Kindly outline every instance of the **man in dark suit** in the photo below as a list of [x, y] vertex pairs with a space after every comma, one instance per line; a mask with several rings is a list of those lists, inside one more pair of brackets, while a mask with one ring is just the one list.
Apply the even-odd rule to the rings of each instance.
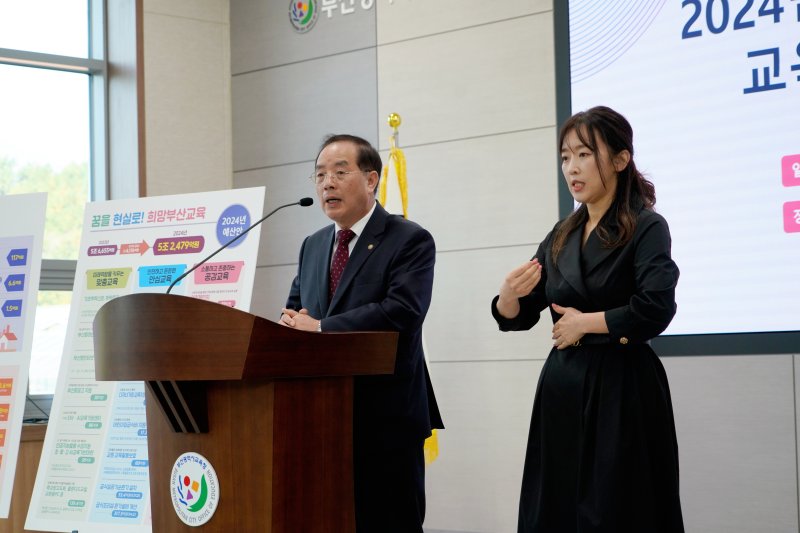
[[443, 427], [430, 385], [422, 347], [421, 328], [431, 300], [436, 246], [430, 233], [415, 223], [387, 213], [375, 200], [382, 164], [378, 152], [364, 139], [348, 135], [334, 135], [325, 140], [318, 155], [312, 177], [323, 211], [335, 224], [322, 229], [305, 239], [301, 248], [298, 268], [281, 320], [283, 325], [309, 331], [398, 331], [399, 336], [394, 375], [356, 377], [354, 387], [354, 470], [356, 523], [358, 533], [422, 533], [425, 507], [423, 443], [434, 427]]

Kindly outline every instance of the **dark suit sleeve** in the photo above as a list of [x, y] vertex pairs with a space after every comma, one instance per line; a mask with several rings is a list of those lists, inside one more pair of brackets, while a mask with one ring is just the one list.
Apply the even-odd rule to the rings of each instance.
[[649, 211], [648, 217], [639, 221], [634, 237], [634, 260], [635, 292], [626, 305], [605, 311], [605, 317], [610, 335], [614, 338], [626, 337], [632, 341], [643, 341], [653, 338], [665, 330], [676, 312], [675, 291], [679, 275], [678, 267], [671, 258], [671, 239], [667, 223], [660, 215]]
[[301, 297], [300, 282], [302, 273], [303, 259], [305, 248], [308, 241], [307, 237], [302, 243], [299, 256], [297, 273], [291, 285], [290, 292], [285, 307], [288, 309], [299, 310], [303, 308]]
[[545, 295], [546, 277], [546, 262], [545, 253], [550, 241], [549, 236], [539, 246], [534, 258], [538, 258], [539, 264], [543, 265], [541, 279], [529, 295], [519, 298], [520, 312], [516, 317], [510, 319], [502, 316], [497, 309], [497, 303], [499, 299], [499, 295], [495, 296], [491, 304], [491, 312], [501, 331], [508, 331], [529, 330], [539, 321], [541, 312], [544, 309], [548, 306]]
[[435, 245], [431, 233], [417, 226], [400, 245], [388, 265], [386, 288], [384, 297], [379, 301], [366, 303], [322, 320], [322, 331], [385, 331], [412, 332], [421, 328], [431, 300], [435, 258]]

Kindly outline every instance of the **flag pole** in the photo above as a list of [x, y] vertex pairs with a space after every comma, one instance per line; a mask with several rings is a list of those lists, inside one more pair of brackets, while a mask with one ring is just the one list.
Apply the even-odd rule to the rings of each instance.
[[[402, 122], [400, 115], [396, 113], [390, 113], [387, 119], [389, 126], [393, 128], [393, 132], [390, 138], [390, 149], [387, 163], [384, 167], [379, 187], [378, 201], [382, 206], [386, 206], [389, 169], [393, 166], [397, 177], [404, 218], [408, 219], [408, 186], [406, 172], [406, 163], [405, 156], [399, 145], [399, 133], [398, 129]], [[433, 427], [431, 436], [424, 441], [424, 454], [426, 466], [435, 461], [439, 453], [437, 429]], [[428, 375], [430, 375], [427, 352], [425, 345], [424, 331], [422, 337], [423, 351], [425, 358], [425, 364], [428, 369]]]

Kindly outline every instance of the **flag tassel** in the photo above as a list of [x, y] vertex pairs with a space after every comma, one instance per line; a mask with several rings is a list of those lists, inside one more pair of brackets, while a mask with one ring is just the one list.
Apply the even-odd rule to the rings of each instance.
[[[397, 177], [404, 218], [408, 219], [408, 192], [405, 155], [398, 145], [398, 127], [401, 122], [399, 115], [393, 113], [388, 116], [388, 123], [394, 130], [390, 140], [389, 158], [387, 164], [383, 169], [382, 176], [379, 187], [378, 201], [382, 206], [386, 206], [389, 169], [393, 164]], [[424, 454], [425, 464], [428, 465], [435, 461], [439, 454], [439, 450], [437, 429], [434, 428], [424, 443]]]

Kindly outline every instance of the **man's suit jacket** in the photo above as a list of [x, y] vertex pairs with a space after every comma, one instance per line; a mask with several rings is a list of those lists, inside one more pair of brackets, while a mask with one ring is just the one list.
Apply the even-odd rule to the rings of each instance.
[[435, 244], [430, 233], [415, 223], [387, 213], [380, 205], [376, 205], [374, 212], [356, 242], [332, 300], [329, 303], [329, 273], [335, 233], [335, 225], [323, 228], [305, 239], [301, 248], [297, 274], [292, 284], [286, 307], [297, 310], [305, 308], [311, 316], [320, 319], [323, 331], [398, 331], [399, 337], [394, 376], [358, 376], [355, 381], [354, 420], [355, 438], [369, 438], [375, 446], [418, 441], [429, 436], [432, 427], [443, 427], [429, 380], [422, 347], [422, 324], [430, 305], [435, 261]]

